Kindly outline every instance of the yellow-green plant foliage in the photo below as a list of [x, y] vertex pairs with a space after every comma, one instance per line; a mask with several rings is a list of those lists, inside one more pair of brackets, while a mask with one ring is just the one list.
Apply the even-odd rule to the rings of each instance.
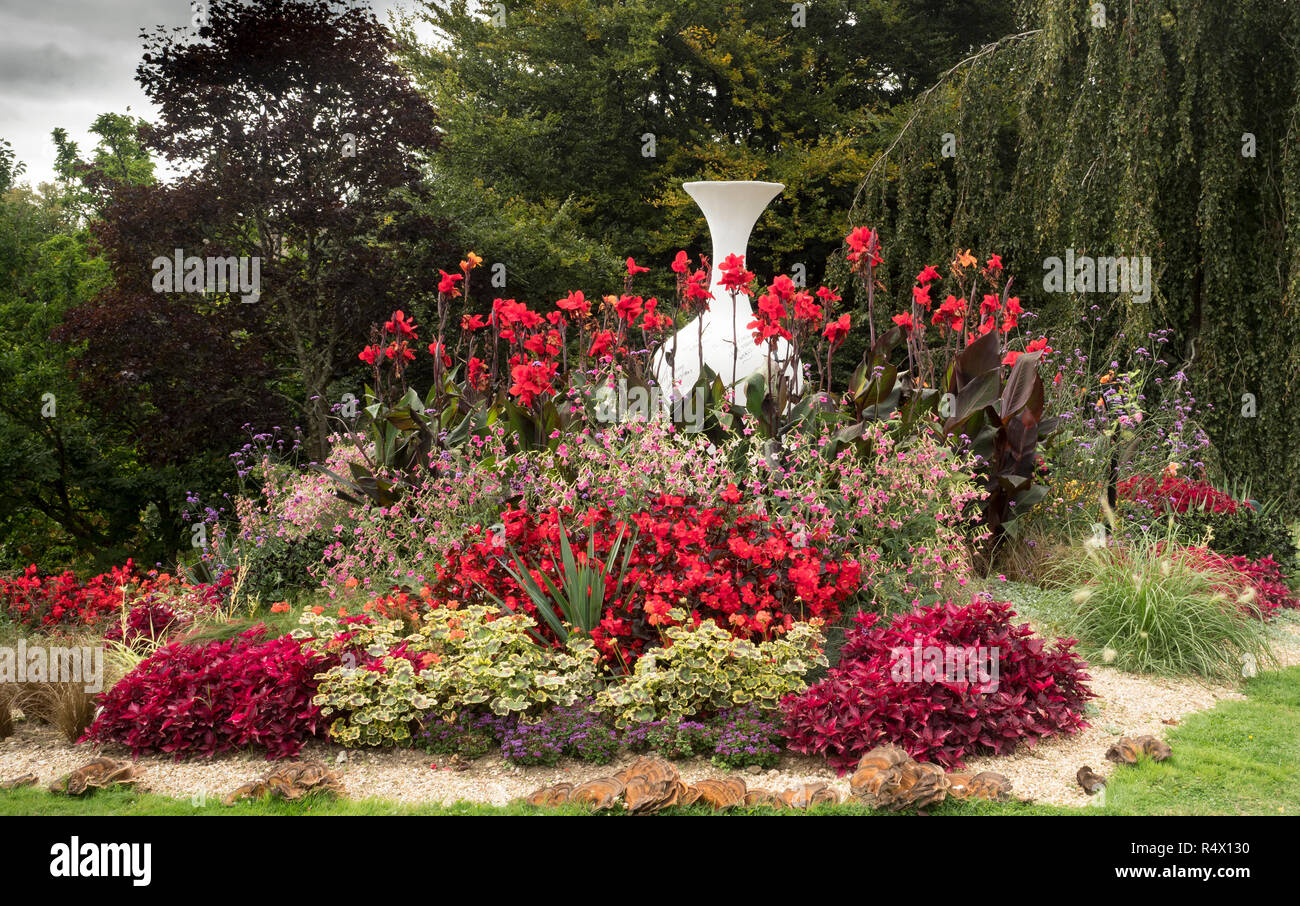
[[[450, 719], [465, 709], [486, 708], [497, 714], [520, 713], [556, 704], [569, 705], [593, 692], [599, 658], [591, 640], [574, 636], [564, 648], [541, 646], [528, 633], [533, 619], [521, 614], [503, 614], [491, 607], [439, 608], [428, 614], [418, 633], [400, 637], [398, 620], [341, 626], [331, 617], [306, 613], [296, 636], [331, 639], [342, 630], [353, 634], [347, 645], [380, 660], [380, 664], [362, 665], [345, 655], [345, 662], [323, 674], [314, 700], [325, 716], [338, 715], [329, 729], [334, 741], [350, 747], [409, 745], [413, 728], [433, 712]], [[394, 657], [393, 650], [404, 644], [403, 655]]]
[[[806, 689], [805, 675], [814, 667], [828, 664], [822, 650], [824, 639], [817, 622], [797, 622], [785, 635], [757, 644], [733, 636], [709, 619], [694, 628], [684, 625], [669, 627], [664, 631], [672, 645], [648, 651], [637, 661], [632, 677], [597, 693], [596, 705], [612, 712], [619, 727], [640, 722], [686, 716], [710, 710], [752, 703], [764, 710], [775, 710], [784, 695]], [[685, 613], [674, 612], [674, 618], [684, 620]]]
[[541, 646], [528, 633], [536, 622], [526, 614], [503, 614], [491, 607], [475, 606], [458, 610], [436, 609], [427, 616], [420, 632], [441, 657], [421, 674], [429, 684], [429, 693], [444, 716], [452, 719], [464, 707], [484, 705], [501, 716], [553, 705], [570, 705], [593, 692], [597, 676], [599, 656], [591, 639], [572, 635], [564, 649]]

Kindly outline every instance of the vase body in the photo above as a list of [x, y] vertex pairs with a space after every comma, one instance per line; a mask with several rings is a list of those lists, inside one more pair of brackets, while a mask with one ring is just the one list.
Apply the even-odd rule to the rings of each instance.
[[[693, 198], [704, 214], [711, 238], [711, 298], [709, 310], [680, 329], [674, 337], [668, 337], [656, 355], [654, 371], [665, 403], [688, 394], [699, 378], [701, 340], [704, 363], [721, 377], [735, 401], [743, 397], [743, 382], [756, 372], [768, 375], [769, 364], [767, 348], [755, 345], [749, 324], [754, 318], [749, 297], [738, 292], [733, 303], [730, 292], [721, 285], [721, 262], [730, 254], [744, 257], [746, 268], [751, 270], [746, 248], [753, 226], [771, 201], [785, 188], [781, 183], [746, 181], [707, 181], [683, 183], [683, 189]], [[782, 360], [788, 356], [788, 345], [782, 341], [777, 354]], [[790, 364], [798, 382], [799, 363]]]

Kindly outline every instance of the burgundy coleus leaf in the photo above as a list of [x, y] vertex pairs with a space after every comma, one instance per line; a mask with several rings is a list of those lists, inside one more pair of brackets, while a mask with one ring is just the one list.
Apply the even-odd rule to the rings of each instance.
[[[788, 745], [795, 751], [824, 754], [841, 771], [852, 768], [861, 754], [883, 740], [898, 743], [918, 757], [950, 768], [959, 766], [968, 753], [1010, 751], [1023, 741], [1077, 730], [1083, 723], [1081, 709], [1092, 694], [1084, 683], [1088, 678], [1070, 640], [1060, 640], [1050, 649], [1032, 636], [1027, 626], [1012, 624], [1014, 613], [1006, 603], [977, 599], [960, 608], [948, 602], [897, 617], [881, 627], [877, 615], [859, 615], [843, 647], [841, 661], [823, 681], [783, 701]], [[910, 648], [915, 639], [924, 646], [999, 648], [998, 690], [981, 692], [978, 682], [896, 682], [891, 675], [894, 648]], [[1049, 712], [1037, 703], [1044, 689], [1051, 689], [1058, 704]]]

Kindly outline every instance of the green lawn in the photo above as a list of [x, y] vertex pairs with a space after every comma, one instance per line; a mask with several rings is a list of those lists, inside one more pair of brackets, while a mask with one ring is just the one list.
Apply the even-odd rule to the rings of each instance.
[[[1167, 734], [1174, 753], [1169, 761], [1118, 768], [1111, 778], [1105, 801], [1076, 809], [1024, 803], [945, 802], [929, 811], [935, 815], [1127, 815], [1300, 814], [1300, 666], [1263, 674], [1246, 683], [1247, 700], [1223, 702], [1212, 710], [1193, 715]], [[579, 809], [539, 810], [519, 803], [498, 807], [463, 802], [448, 806], [406, 806], [384, 801], [313, 798], [296, 804], [277, 801], [242, 802], [228, 809], [213, 801], [201, 805], [160, 796], [123, 791], [100, 791], [80, 799], [52, 795], [38, 788], [0, 793], [0, 815], [445, 815], [583, 814]], [[863, 806], [849, 804], [804, 812], [771, 812], [764, 809], [734, 810], [725, 814], [834, 815], [878, 815]], [[671, 809], [668, 814], [713, 814], [703, 808]]]

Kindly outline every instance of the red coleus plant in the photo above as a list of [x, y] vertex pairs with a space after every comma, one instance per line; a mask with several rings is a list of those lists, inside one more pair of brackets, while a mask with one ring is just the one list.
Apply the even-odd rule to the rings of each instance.
[[267, 639], [265, 626], [255, 627], [230, 640], [198, 644], [173, 643], [156, 650], [102, 697], [102, 711], [81, 740], [102, 744], [112, 742], [128, 746], [136, 757], [143, 753], [168, 753], [179, 759], [261, 746], [269, 759], [297, 756], [308, 737], [324, 736], [328, 725], [313, 702], [318, 675], [338, 663], [338, 657], [315, 652], [289, 636]]
[[1166, 472], [1158, 478], [1147, 476], [1134, 476], [1119, 483], [1117, 489], [1118, 499], [1138, 502], [1159, 512], [1183, 514], [1191, 510], [1204, 510], [1215, 513], [1235, 513], [1239, 506], [1249, 506], [1249, 503], [1240, 503], [1229, 495], [1215, 488], [1207, 482], [1194, 480]]
[[[969, 604], [942, 603], [894, 618], [889, 624], [877, 625], [877, 614], [858, 614], [839, 661], [826, 679], [783, 701], [789, 749], [808, 754], [821, 753], [841, 772], [854, 768], [861, 755], [875, 746], [892, 742], [916, 758], [951, 768], [960, 767], [967, 756], [983, 753], [1007, 754], [1022, 742], [1031, 745], [1041, 738], [1084, 728], [1083, 709], [1092, 694], [1085, 684], [1084, 662], [1071, 650], [1074, 640], [1058, 640], [1051, 644], [1034, 637], [1028, 625], [1013, 625], [1014, 612], [1009, 604], [978, 597]], [[970, 673], [960, 680], [949, 674], [918, 679], [911, 670], [898, 668], [903, 653], [939, 651], [947, 664], [951, 653], [983, 652], [997, 667], [974, 681]]]
[[602, 508], [575, 515], [570, 508], [531, 513], [512, 509], [503, 514], [504, 539], [475, 528], [461, 549], [448, 552], [440, 568], [433, 598], [492, 604], [495, 596], [512, 609], [535, 614], [534, 604], [506, 570], [517, 553], [540, 584], [543, 572], [555, 581], [559, 578], [561, 521], [568, 530], [574, 551], [584, 557], [588, 532], [595, 532], [595, 554], [604, 559], [622, 530], [631, 546], [623, 593], [617, 597], [611, 582], [604, 618], [592, 635], [598, 646], [617, 663], [628, 665], [647, 648], [661, 643], [660, 629], [673, 624], [668, 611], [682, 607], [695, 623], [711, 617], [738, 637], [759, 639], [782, 633], [796, 621], [819, 617], [831, 622], [839, 615], [841, 603], [859, 587], [862, 572], [857, 561], [825, 559], [816, 544], [819, 538], [796, 535], [766, 515], [742, 512], [738, 507], [739, 490], [721, 505], [703, 506], [675, 496], [662, 496], [624, 523]]
[[1196, 566], [1204, 566], [1219, 574], [1231, 574], [1238, 581], [1221, 589], [1229, 598], [1238, 601], [1243, 611], [1266, 621], [1283, 608], [1294, 609], [1300, 607], [1300, 599], [1290, 587], [1278, 563], [1270, 556], [1255, 560], [1242, 556], [1225, 556], [1204, 547], [1179, 548], [1179, 554]]

